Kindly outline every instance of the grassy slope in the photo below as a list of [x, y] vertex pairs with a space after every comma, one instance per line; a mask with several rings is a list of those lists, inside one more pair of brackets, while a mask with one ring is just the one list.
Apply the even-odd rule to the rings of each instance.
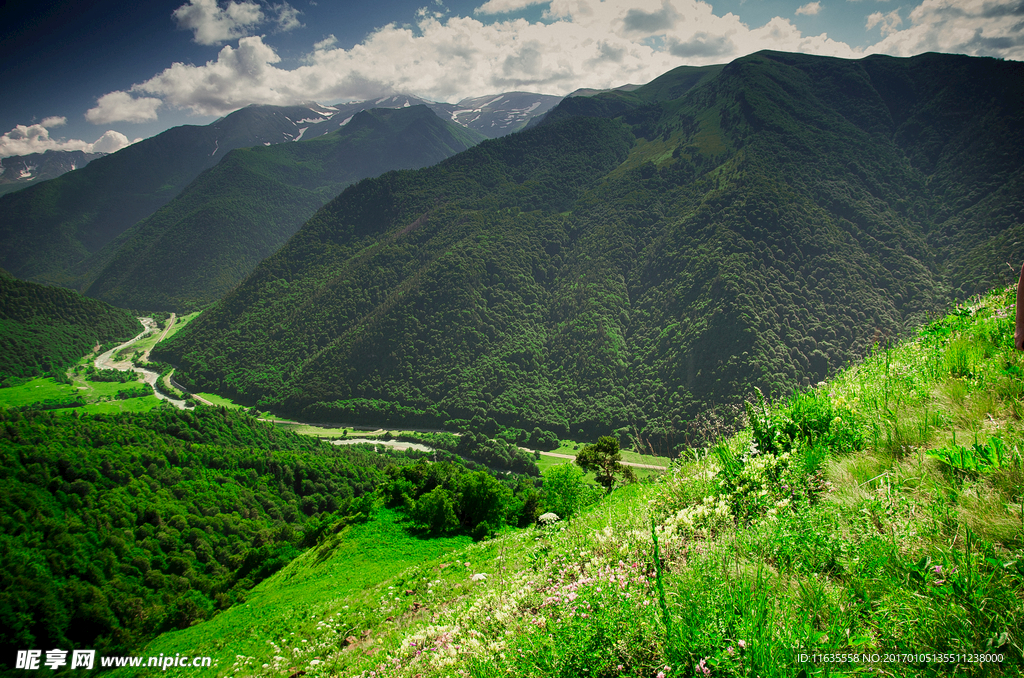
[[[798, 651], [1000, 653], [1003, 664], [899, 662], [899, 675], [984, 675], [989, 668], [1008, 674], [1021, 669], [1024, 610], [1023, 404], [1022, 354], [1012, 351], [1012, 288], [964, 306], [922, 331], [918, 339], [875, 354], [817, 389], [754, 413], [780, 431], [791, 422], [818, 425], [821, 435], [797, 439], [790, 451], [748, 458], [739, 475], [750, 486], [725, 495], [723, 466], [751, 447], [755, 433], [749, 426], [697, 459], [678, 464], [663, 481], [620, 488], [567, 525], [510, 532], [493, 541], [466, 546], [442, 567], [435, 552], [395, 576], [377, 569], [388, 556], [350, 561], [340, 551], [318, 567], [315, 553], [305, 554], [254, 594], [244, 615], [220, 617], [221, 627], [200, 626], [157, 641], [146, 652], [220, 653], [219, 675], [276, 675], [299, 668], [309, 675], [551, 675], [652, 676], [660, 670], [691, 676], [703, 664], [715, 675], [770, 676], [872, 674], [871, 664], [800, 664]], [[270, 593], [293, 602], [289, 624], [252, 618], [266, 599], [270, 616], [281, 613]], [[998, 464], [978, 471], [969, 459], [980, 450], [998, 451]], [[355, 577], [349, 586], [330, 583], [340, 567]], [[660, 561], [653, 557], [652, 518], [658, 526]], [[362, 534], [341, 537], [357, 554]], [[300, 572], [309, 580], [293, 589], [288, 577]], [[487, 573], [486, 582], [471, 581], [475, 573]], [[346, 648], [349, 635], [360, 641]]]

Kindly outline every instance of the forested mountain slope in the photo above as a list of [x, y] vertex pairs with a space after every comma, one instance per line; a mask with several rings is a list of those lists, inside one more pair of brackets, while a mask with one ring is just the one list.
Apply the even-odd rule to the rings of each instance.
[[361, 111], [337, 131], [306, 141], [233, 150], [216, 166], [196, 178], [181, 194], [150, 217], [138, 223], [89, 260], [87, 295], [124, 307], [153, 310], [185, 310], [217, 300], [285, 242], [315, 211], [352, 182], [394, 169], [412, 169], [432, 165], [483, 140], [483, 135], [440, 119], [423, 105], [404, 108]]
[[905, 59], [875, 56], [856, 61], [762, 51], [718, 69], [678, 69], [637, 90], [566, 100], [536, 129], [482, 144], [426, 171], [392, 173], [356, 184], [331, 202], [223, 301], [167, 344], [161, 356], [178, 364], [180, 379], [291, 413], [336, 421], [354, 418], [456, 425], [540, 427], [591, 435], [631, 424], [665, 449], [682, 442], [699, 410], [727, 403], [756, 385], [776, 394], [817, 379], [941, 308], [949, 298], [987, 285], [1024, 254], [1020, 180], [1024, 161], [1024, 65], [1013, 62], [934, 54]]
[[127, 311], [93, 299], [86, 298], [74, 291], [17, 280], [0, 268], [0, 356], [0, 380], [10, 377], [21, 378], [50, 373], [61, 374], [63, 369], [91, 350], [96, 343], [129, 339], [141, 330], [141, 323]]

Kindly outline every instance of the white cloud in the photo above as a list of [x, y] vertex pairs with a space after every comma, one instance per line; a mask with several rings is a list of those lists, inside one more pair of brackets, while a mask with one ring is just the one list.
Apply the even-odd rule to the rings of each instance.
[[161, 99], [148, 97], [133, 98], [130, 94], [120, 91], [115, 91], [101, 96], [97, 101], [97, 106], [87, 111], [85, 116], [88, 121], [97, 124], [106, 124], [119, 121], [140, 122], [158, 119], [156, 110], [162, 103]]
[[804, 15], [813, 16], [819, 14], [822, 8], [820, 1], [814, 1], [797, 8], [795, 12], [796, 15]]
[[876, 26], [881, 25], [881, 32], [884, 37], [897, 31], [902, 24], [902, 20], [897, 9], [886, 14], [879, 12], [875, 12], [867, 17], [866, 29], [871, 30]]
[[531, 6], [542, 4], [546, 4], [551, 0], [489, 0], [474, 10], [474, 14], [500, 14], [509, 13], [521, 10]]
[[112, 130], [108, 130], [95, 142], [91, 146], [91, 152], [113, 153], [131, 144], [126, 136], [119, 132]]
[[327, 49], [334, 46], [337, 42], [337, 38], [332, 34], [330, 34], [322, 40], [317, 42], [313, 44], [314, 50], [318, 51]]
[[29, 125], [16, 125], [15, 128], [0, 137], [0, 157], [16, 156], [55, 150], [112, 153], [140, 140], [140, 138], [131, 143], [126, 136], [113, 130], [109, 130], [93, 143], [75, 139], [68, 140], [51, 138], [48, 129], [66, 124], [66, 117], [47, 117], [40, 123]]
[[245, 36], [252, 29], [264, 20], [264, 15], [259, 5], [252, 2], [230, 2], [222, 9], [215, 0], [191, 0], [171, 13], [179, 28], [194, 31], [194, 42], [203, 45], [212, 45]]
[[[932, 51], [980, 56], [991, 56], [1014, 60], [1024, 60], [1024, 7], [1019, 0], [925, 0], [909, 13], [910, 27], [897, 31], [899, 24], [885, 23], [885, 19], [893, 14], [883, 15], [882, 26], [883, 39], [867, 51], [906, 56]], [[868, 18], [870, 27], [874, 14]]]
[[[284, 68], [275, 49], [260, 36], [241, 37], [236, 46], [224, 45], [215, 59], [199, 65], [176, 63], [148, 80], [110, 95], [108, 120], [155, 115], [158, 102], [204, 115], [221, 115], [252, 103], [285, 105], [313, 100], [324, 102], [367, 98], [400, 91], [439, 101], [451, 101], [488, 92], [524, 90], [560, 95], [580, 87], [604, 88], [649, 81], [676, 66], [723, 63], [764, 48], [856, 59], [872, 51], [904, 55], [930, 50], [955, 51], [1023, 58], [1015, 22], [1020, 22], [1019, 0], [926, 0], [910, 13], [911, 28], [904, 29], [898, 11], [868, 18], [868, 27], [881, 27], [883, 40], [866, 51], [821, 35], [804, 35], [789, 18], [775, 17], [762, 26], [750, 27], [732, 13], [717, 15], [711, 5], [700, 0], [547, 0], [543, 21], [533, 23], [522, 18], [484, 22], [473, 16], [451, 16], [423, 8], [413, 25], [389, 24], [379, 28], [350, 49], [339, 48], [333, 34], [323, 39], [295, 67]], [[246, 3], [231, 3], [221, 8], [212, 0], [191, 0], [183, 8], [205, 8], [204, 20], [211, 25], [237, 12], [226, 34], [259, 21], [241, 11]], [[489, 0], [477, 8], [475, 15], [508, 13], [540, 2], [532, 0]], [[801, 6], [801, 15], [821, 9], [819, 0]], [[263, 5], [284, 16], [282, 5]], [[89, 112], [100, 119], [103, 104]], [[213, 28], [203, 35], [213, 38]]]
[[279, 13], [275, 21], [279, 30], [283, 32], [304, 26], [299, 20], [298, 15], [302, 13], [286, 2], [281, 4], [273, 6], [273, 9]]
[[217, 0], [191, 0], [172, 12], [172, 17], [179, 28], [193, 31], [193, 41], [202, 45], [214, 45], [251, 35], [254, 30], [262, 24], [270, 21], [280, 33], [304, 26], [297, 17], [302, 13], [287, 2], [271, 5], [272, 15], [266, 15], [260, 4], [246, 0], [240, 2], [230, 1], [222, 7], [218, 4]]
[[[236, 46], [223, 46], [216, 59], [200, 65], [177, 63], [129, 91], [136, 96], [159, 98], [169, 105], [204, 115], [220, 115], [252, 103], [275, 104], [367, 98], [389, 92], [406, 92], [434, 100], [452, 101], [486, 92], [527, 90], [560, 95], [580, 87], [611, 87], [630, 82], [647, 82], [677, 65], [722, 63], [759, 49], [767, 48], [852, 57], [858, 52], [823, 35], [806, 36], [783, 18], [753, 30], [732, 13], [717, 17], [709, 4], [694, 0], [551, 0], [544, 22], [533, 23], [521, 18], [484, 23], [472, 17], [446, 16], [431, 11], [420, 13], [415, 26], [391, 24], [381, 27], [350, 49], [339, 49], [331, 36], [317, 43], [297, 68], [283, 69], [276, 51], [259, 36], [241, 38]], [[491, 13], [524, 7], [525, 0], [492, 0], [480, 7]], [[654, 48], [649, 38], [660, 38]]]

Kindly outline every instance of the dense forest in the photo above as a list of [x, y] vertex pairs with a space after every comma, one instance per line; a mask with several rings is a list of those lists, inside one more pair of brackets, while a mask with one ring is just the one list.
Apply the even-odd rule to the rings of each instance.
[[[192, 411], [157, 409], [144, 414], [86, 415], [0, 409], [0, 566], [6, 582], [0, 594], [0, 653], [7, 657], [26, 647], [89, 647], [111, 653], [132, 651], [158, 633], [189, 626], [245, 599], [249, 590], [329, 532], [371, 517], [381, 501], [406, 513], [410, 529], [423, 534], [466, 533], [481, 539], [504, 525], [533, 524], [542, 498], [532, 477], [469, 469], [453, 454], [436, 464], [363, 445], [334, 446], [314, 438], [277, 430], [239, 410], [199, 407]], [[470, 458], [484, 459], [489, 440], [472, 438], [457, 450]]]
[[1013, 274], [1004, 263], [1023, 258], [1024, 70], [1016, 62], [933, 54], [906, 59], [875, 56], [856, 61], [763, 51], [721, 67], [677, 69], [634, 91], [567, 99], [534, 129], [482, 144], [424, 171], [394, 172], [358, 183], [320, 210], [281, 251], [264, 261], [238, 288], [158, 351], [183, 382], [301, 417], [341, 422], [351, 417], [490, 431], [512, 428], [592, 437], [616, 429], [637, 430], [655, 452], [678, 450], [700, 432], [702, 410], [727, 410], [755, 386], [772, 395], [815, 382], [935, 313], [950, 299], [980, 290]]
[[96, 344], [129, 339], [143, 328], [130, 312], [81, 295], [71, 290], [15, 280], [0, 268], [0, 353], [4, 356], [0, 364], [0, 384], [12, 378], [23, 378], [48, 374], [62, 378], [65, 369], [91, 350]]
[[1, 503], [0, 556], [6, 584], [0, 600], [0, 645], [5, 656], [25, 647], [92, 647], [128, 651], [158, 632], [186, 626], [244, 598], [245, 591], [287, 562], [315, 537], [323, 516], [355, 512], [353, 500], [373, 489], [382, 477], [383, 460], [358, 448], [335, 448], [306, 437], [279, 432], [239, 412], [201, 408], [193, 413], [159, 409], [145, 414], [92, 417], [46, 413], [0, 411]]

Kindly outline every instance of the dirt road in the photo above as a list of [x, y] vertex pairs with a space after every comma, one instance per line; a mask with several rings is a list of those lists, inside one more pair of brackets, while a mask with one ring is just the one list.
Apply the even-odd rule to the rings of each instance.
[[[653, 469], [663, 471], [667, 470], [667, 466], [654, 465], [623, 461], [621, 461], [621, 465], [639, 468]], [[574, 460], [576, 456], [549, 452], [540, 452], [540, 455], [545, 456]], [[528, 452], [532, 453], [532, 450], [526, 450]], [[526, 448], [520, 448], [525, 450]]]
[[159, 377], [158, 373], [148, 369], [136, 367], [129, 361], [116, 361], [112, 358], [118, 352], [126, 348], [155, 331], [157, 326], [153, 318], [140, 318], [138, 318], [146, 329], [134, 338], [98, 356], [94, 362], [96, 369], [112, 369], [120, 371], [133, 371], [142, 375], [146, 383], [153, 387], [154, 394], [158, 399], [165, 400], [180, 409], [185, 409], [185, 401], [169, 398], [156, 389], [154, 385]]

